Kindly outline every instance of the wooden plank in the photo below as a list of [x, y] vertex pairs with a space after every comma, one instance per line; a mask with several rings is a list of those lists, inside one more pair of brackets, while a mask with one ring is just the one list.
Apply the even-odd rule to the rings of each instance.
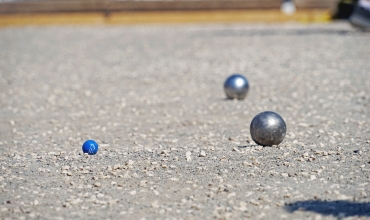
[[30, 26], [28, 25], [36, 26], [59, 25], [102, 25], [106, 23], [106, 18], [103, 13], [98, 12], [94, 12], [90, 13], [82, 12], [84, 13], [42, 13], [22, 14], [16, 13], [18, 14], [0, 14], [0, 27], [19, 26]]
[[294, 0], [294, 4], [295, 3], [297, 8], [300, 9], [300, 8], [305, 9], [324, 8], [329, 9], [331, 8], [339, 2], [339, 0]]
[[327, 22], [331, 19], [328, 10], [301, 10], [293, 15], [286, 15], [282, 13], [277, 9], [264, 9], [262, 10], [236, 10], [192, 11], [172, 11], [158, 12], [154, 11], [148, 12], [112, 12], [110, 16], [106, 16], [102, 13], [61, 13], [21, 14], [0, 14], [0, 27], [13, 26], [20, 26], [35, 25], [39, 26], [48, 25], [121, 25], [144, 24], [158, 24], [201, 23], [222, 23], [237, 22], [241, 23], [258, 22], [268, 23], [287, 22], [302, 22], [306, 23], [321, 22]]
[[53, 2], [13, 2], [15, 3], [8, 2], [0, 4], [0, 13], [24, 13], [57, 12], [73, 12], [90, 11], [88, 12], [95, 11], [104, 11], [108, 6], [109, 2], [101, 1], [88, 1], [90, 2], [82, 1], [67, 1], [69, 2], [61, 1], [57, 1]]
[[301, 22], [305, 23], [320, 22], [327, 22], [331, 19], [328, 10], [302, 10], [292, 15], [285, 15], [278, 9], [263, 9], [261, 10], [224, 10], [220, 11], [216, 10], [212, 11], [185, 11], [149, 12], [113, 12], [106, 20], [106, 24], [124, 24], [157, 23], [163, 24], [170, 23], [230, 23], [228, 22], [253, 23], [260, 22], [267, 23], [290, 22]]
[[[104, 0], [63, 0], [56, 1], [44, 0], [42, 1], [12, 2], [6, 2], [0, 3], [0, 13], [43, 13], [66, 12], [103, 12], [107, 13], [115, 11], [165, 11], [188, 10], [235, 10], [258, 9], [279, 9], [282, 0], [207, 0], [169, 1], [162, 0], [156, 1], [126, 1]], [[313, 8], [323, 8], [327, 9], [331, 7], [336, 0], [295, 0], [298, 9]]]
[[158, 11], [181, 10], [234, 10], [257, 9], [275, 9], [280, 7], [280, 0], [263, 0], [265, 1], [253, 0], [246, 1], [234, 0], [220, 0], [218, 1], [138, 1], [134, 2], [122, 1], [114, 1], [109, 4], [109, 11]]

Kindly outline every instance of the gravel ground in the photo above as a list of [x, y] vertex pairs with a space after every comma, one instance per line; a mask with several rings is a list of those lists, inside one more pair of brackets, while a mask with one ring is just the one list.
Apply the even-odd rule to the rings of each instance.
[[[351, 29], [346, 22], [315, 25], [286, 24], [266, 25], [261, 24], [150, 26], [32, 27], [0, 29], [0, 219], [7, 219], [276, 219], [370, 219], [370, 71], [370, 34]], [[279, 146], [265, 147], [258, 146], [251, 140], [249, 126], [253, 116], [267, 110], [278, 112], [286, 121], [288, 131], [285, 140]], [[245, 101], [227, 100], [222, 88], [225, 78], [236, 71], [248, 77], [251, 88]], [[93, 156], [82, 154], [81, 146], [86, 139], [95, 139], [99, 144], [99, 153]]]

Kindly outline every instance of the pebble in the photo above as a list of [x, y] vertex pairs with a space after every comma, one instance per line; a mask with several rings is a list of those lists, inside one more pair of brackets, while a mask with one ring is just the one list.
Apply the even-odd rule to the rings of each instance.
[[229, 198], [237, 196], [236, 195], [236, 193], [234, 192], [231, 193], [227, 195], [229, 196], [226, 196]]
[[156, 209], [160, 207], [158, 201], [156, 200], [151, 203], [151, 207]]
[[199, 157], [206, 157], [206, 155], [205, 151], [201, 151], [199, 155]]
[[133, 160], [129, 160], [126, 164], [128, 166], [132, 166], [135, 162]]
[[104, 194], [99, 193], [95, 196], [98, 198], [103, 198], [104, 196]]
[[192, 160], [191, 155], [192, 153], [189, 151], [187, 151], [186, 154], [186, 159], [188, 162]]

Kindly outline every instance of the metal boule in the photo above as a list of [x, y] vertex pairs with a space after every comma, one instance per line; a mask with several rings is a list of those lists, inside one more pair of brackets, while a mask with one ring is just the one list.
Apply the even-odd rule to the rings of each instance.
[[226, 94], [227, 98], [232, 99], [237, 99], [241, 100], [245, 98], [248, 92], [249, 88], [249, 84], [247, 79], [243, 76], [239, 74], [234, 74], [229, 77], [226, 80], [224, 84], [224, 90]]
[[250, 130], [251, 136], [254, 142], [255, 142], [259, 145], [266, 146], [278, 145], [284, 140], [286, 133], [286, 126], [285, 122], [282, 117], [278, 114], [274, 112], [270, 111], [266, 111], [260, 113], [254, 117], [250, 125]]

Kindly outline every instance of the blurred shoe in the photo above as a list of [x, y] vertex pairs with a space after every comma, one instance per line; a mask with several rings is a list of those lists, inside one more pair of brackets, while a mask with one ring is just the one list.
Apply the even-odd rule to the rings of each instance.
[[280, 9], [283, 13], [287, 15], [291, 15], [295, 13], [296, 12], [296, 8], [294, 2], [290, 0], [283, 0], [282, 5], [281, 3]]
[[338, 3], [336, 8], [335, 9], [334, 14], [332, 18], [335, 19], [349, 19], [350, 16], [353, 12], [356, 6], [358, 1], [356, 0], [340, 0]]
[[352, 26], [356, 27], [357, 28], [368, 30], [370, 30], [370, 10], [368, 10], [362, 7], [358, 6], [356, 6], [354, 11], [350, 17], [349, 20]]

